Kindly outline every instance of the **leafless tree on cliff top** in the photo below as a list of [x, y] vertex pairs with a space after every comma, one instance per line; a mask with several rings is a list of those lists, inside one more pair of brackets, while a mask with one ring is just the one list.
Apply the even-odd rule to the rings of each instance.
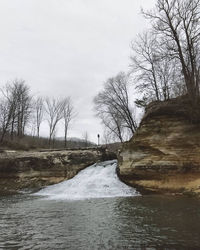
[[45, 109], [47, 117], [47, 121], [49, 126], [49, 145], [51, 145], [51, 142], [53, 138], [55, 135], [56, 127], [59, 121], [63, 118], [63, 114], [64, 104], [63, 100], [60, 100], [53, 98], [50, 99], [48, 96], [45, 100]]
[[83, 134], [83, 139], [85, 143], [85, 147], [88, 147], [89, 143], [89, 135], [87, 131], [86, 130]]
[[116, 134], [120, 141], [123, 141], [123, 129], [127, 129], [133, 134], [137, 127], [129, 101], [128, 86], [128, 79], [125, 73], [119, 73], [116, 77], [108, 79], [104, 86], [104, 90], [97, 95], [94, 100], [95, 108], [97, 116], [101, 119], [103, 124], [113, 133]]
[[1, 98], [0, 105], [0, 124], [1, 138], [1, 142], [2, 142], [8, 129], [8, 127], [10, 124], [10, 117], [9, 119], [10, 114], [9, 113], [10, 109], [8, 101], [3, 98]]
[[142, 100], [146, 100], [148, 102], [155, 100], [159, 101], [162, 100], [167, 100], [172, 97], [174, 97], [174, 89], [180, 86], [181, 78], [181, 74], [179, 62], [175, 58], [172, 60], [165, 56], [160, 48], [160, 42], [158, 37], [149, 32], [138, 36], [138, 38], [132, 44], [133, 55], [131, 58], [132, 62], [131, 66], [134, 76], [136, 89], [143, 95]]
[[30, 95], [30, 89], [25, 83], [25, 81], [18, 81], [14, 83], [14, 85], [17, 90], [17, 134], [19, 137], [24, 136], [25, 132], [25, 128], [29, 121], [31, 112], [32, 112], [32, 98]]
[[125, 140], [124, 135], [125, 134], [124, 123], [120, 116], [115, 112], [112, 110], [108, 111], [110, 112], [101, 112], [103, 113], [99, 114], [99, 118], [101, 118], [101, 120], [106, 129], [109, 130], [112, 135], [113, 138], [116, 138], [120, 140], [120, 142], [123, 142]]
[[63, 112], [64, 124], [64, 133], [66, 134], [64, 134], [65, 148], [67, 145], [67, 136], [69, 127], [72, 120], [75, 116], [76, 115], [74, 109], [71, 98], [70, 97], [66, 97], [68, 98], [65, 98], [63, 102], [64, 102]]
[[139, 35], [138, 39], [133, 43], [132, 44], [132, 48], [134, 52], [134, 56], [131, 57], [132, 63], [133, 72], [137, 72], [138, 74], [136, 80], [141, 84], [137, 84], [137, 88], [138, 88], [142, 91], [146, 89], [148, 89], [149, 94], [150, 93], [155, 93], [155, 97], [157, 101], [161, 99], [160, 95], [161, 95], [159, 87], [159, 83], [157, 78], [156, 69], [156, 64], [158, 60], [157, 53], [156, 52], [158, 45], [156, 40], [155, 37], [150, 36], [150, 34], [146, 33], [143, 35]]
[[145, 12], [143, 11], [144, 16], [152, 21], [153, 25], [153, 30], [156, 34], [160, 36], [160, 40], [162, 41], [163, 51], [165, 51], [167, 57], [172, 58], [178, 58], [181, 66], [188, 94], [192, 101], [195, 102], [195, 101], [199, 95], [200, 73], [200, 21], [200, 0], [157, 0], [156, 8], [154, 10]]
[[12, 139], [14, 135], [14, 132], [17, 136], [21, 137], [25, 134], [25, 129], [29, 121], [31, 110], [31, 106], [32, 98], [30, 95], [30, 90], [23, 80], [15, 80], [11, 83], [7, 84], [6, 85], [1, 91], [4, 99], [4, 104], [7, 111], [7, 114], [5, 118], [4, 116], [4, 124], [2, 130], [1, 141], [3, 141], [5, 135], [9, 132], [11, 136]]
[[40, 126], [43, 120], [44, 112], [44, 101], [42, 97], [37, 97], [35, 101], [35, 116], [37, 131], [37, 137], [41, 136], [40, 135]]

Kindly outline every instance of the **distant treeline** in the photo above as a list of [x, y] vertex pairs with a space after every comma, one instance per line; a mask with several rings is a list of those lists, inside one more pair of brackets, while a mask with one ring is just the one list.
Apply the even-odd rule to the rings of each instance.
[[55, 137], [52, 141], [51, 145], [49, 147], [49, 139], [44, 137], [39, 137], [35, 136], [25, 135], [24, 136], [20, 138], [18, 137], [14, 137], [13, 141], [9, 138], [5, 139], [4, 142], [0, 144], [0, 150], [8, 149], [17, 150], [21, 150], [25, 151], [29, 150], [48, 149], [50, 148], [55, 149], [65, 149], [63, 148], [74, 149], [81, 148], [94, 147], [97, 145], [89, 141], [79, 140], [71, 140], [70, 137], [67, 141], [67, 146], [65, 146], [65, 141], [63, 140], [57, 140]]

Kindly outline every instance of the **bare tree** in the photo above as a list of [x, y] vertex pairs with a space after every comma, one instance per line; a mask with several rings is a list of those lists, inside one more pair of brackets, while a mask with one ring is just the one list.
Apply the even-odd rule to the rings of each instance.
[[10, 84], [6, 84], [1, 90], [2, 96], [3, 94], [2, 99], [1, 106], [3, 119], [2, 123], [2, 127], [1, 142], [3, 142], [5, 136], [10, 130], [11, 136], [12, 136], [14, 129], [14, 125], [16, 117], [17, 96], [17, 93], [15, 88]]
[[128, 85], [128, 77], [123, 73], [119, 73], [116, 77], [108, 79], [104, 86], [104, 90], [97, 95], [94, 100], [95, 108], [97, 116], [101, 119], [103, 124], [114, 134], [118, 137], [120, 141], [123, 141], [123, 136], [125, 128], [130, 131], [132, 136], [137, 128], [137, 125], [133, 116], [132, 109], [129, 102]]
[[30, 96], [30, 89], [28, 86], [24, 84], [24, 80], [23, 82], [18, 83], [19, 90], [18, 107], [18, 136], [20, 137], [24, 136], [25, 132], [25, 128], [26, 128], [29, 121], [32, 110], [32, 96]]
[[124, 135], [125, 131], [124, 126], [125, 128], [124, 123], [120, 116], [116, 113], [111, 110], [110, 111], [109, 113], [103, 113], [99, 116], [101, 119], [105, 127], [106, 128], [112, 133], [113, 137], [114, 138], [118, 138], [122, 143], [124, 140]]
[[112, 133], [110, 132], [111, 131], [106, 128], [104, 128], [102, 142], [102, 144], [105, 144], [106, 146], [111, 143], [112, 139], [111, 141], [112, 137], [111, 139]]
[[70, 124], [72, 120], [75, 116], [74, 108], [72, 102], [71, 98], [70, 97], [66, 97], [68, 98], [65, 98], [63, 102], [64, 102], [63, 112], [64, 126], [64, 138], [65, 148], [67, 145], [67, 139], [68, 131]]
[[9, 115], [10, 110], [8, 101], [3, 98], [2, 97], [0, 104], [0, 121], [1, 137], [1, 143], [4, 139], [5, 135], [7, 132], [8, 128], [10, 124], [10, 113]]
[[45, 100], [45, 108], [47, 117], [47, 121], [49, 126], [49, 145], [51, 145], [51, 142], [53, 138], [55, 135], [56, 127], [59, 121], [63, 118], [63, 114], [64, 104], [63, 100], [61, 100], [53, 98], [50, 99], [48, 96]]
[[86, 130], [83, 134], [83, 139], [85, 143], [85, 147], [88, 147], [89, 143], [89, 136], [87, 131]]
[[29, 121], [31, 110], [31, 104], [32, 98], [30, 94], [30, 90], [28, 86], [26, 85], [24, 80], [14, 80], [12, 83], [6, 84], [4, 88], [1, 89], [1, 91], [5, 100], [7, 112], [7, 118], [5, 122], [4, 123], [1, 140], [2, 142], [5, 135], [8, 131], [10, 131], [11, 139], [13, 138], [14, 134], [15, 133], [18, 137], [22, 137], [25, 133], [25, 129]]
[[11, 93], [12, 94], [15, 106], [15, 112], [13, 113], [12, 128], [11, 132], [11, 136], [13, 136], [14, 125], [17, 125], [15, 126], [16, 130], [16, 133], [18, 137], [22, 137], [24, 135], [26, 126], [28, 123], [32, 109], [32, 98], [30, 95], [30, 88], [26, 85], [24, 80], [15, 80], [10, 87]]
[[136, 89], [143, 95], [142, 100], [148, 102], [155, 100], [159, 101], [162, 100], [166, 100], [175, 96], [174, 90], [177, 85], [179, 86], [182, 81], [181, 76], [181, 72], [179, 62], [174, 58], [173, 60], [163, 55], [163, 53], [160, 49], [160, 42], [157, 36], [147, 32], [142, 35], [139, 35], [137, 40], [132, 43], [132, 49], [135, 54], [131, 57], [132, 63], [131, 65], [132, 69], [132, 73], [134, 74], [135, 82]]
[[133, 43], [132, 44], [132, 48], [134, 52], [134, 56], [131, 57], [133, 70], [134, 74], [136, 72], [138, 73], [137, 77], [137, 81], [141, 84], [137, 84], [137, 88], [142, 91], [145, 89], [148, 89], [148, 91], [152, 96], [151, 92], [155, 94], [156, 100], [160, 100], [160, 94], [159, 85], [156, 73], [156, 63], [158, 59], [156, 51], [158, 46], [155, 37], [150, 36], [147, 32], [143, 35], [139, 35], [138, 40], [137, 40]]
[[38, 139], [40, 135], [40, 126], [43, 120], [44, 112], [44, 101], [42, 97], [37, 97], [35, 101], [35, 116], [37, 131], [37, 135]]
[[172, 58], [176, 58], [179, 60], [184, 78], [187, 90], [187, 92], [193, 103], [196, 101], [199, 96], [200, 72], [200, 28], [200, 0], [157, 0], [157, 3], [155, 9], [151, 11], [143, 12], [144, 16], [152, 21], [153, 25], [153, 31], [159, 36], [162, 43], [163, 51], [165, 52], [165, 56]]

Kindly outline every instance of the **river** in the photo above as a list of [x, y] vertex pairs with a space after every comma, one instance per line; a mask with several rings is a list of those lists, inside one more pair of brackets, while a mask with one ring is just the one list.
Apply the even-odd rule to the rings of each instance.
[[94, 165], [80, 172], [77, 176], [70, 180], [44, 189], [36, 193], [25, 193], [9, 196], [2, 196], [0, 199], [0, 249], [70, 249], [74, 250], [83, 249], [83, 250], [92, 249], [196, 249], [200, 248], [200, 200], [194, 198], [158, 196], [141, 196], [133, 189], [120, 182], [115, 174], [116, 162], [105, 163], [107, 164]]

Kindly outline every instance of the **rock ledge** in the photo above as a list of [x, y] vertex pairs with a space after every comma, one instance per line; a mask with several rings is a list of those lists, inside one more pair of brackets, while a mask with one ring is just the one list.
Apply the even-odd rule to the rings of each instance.
[[95, 149], [75, 150], [49, 151], [35, 152], [24, 152], [6, 151], [0, 153], [0, 193], [6, 193], [15, 192], [22, 189], [27, 188], [39, 188], [48, 185], [53, 184], [69, 179], [73, 177], [81, 170], [99, 161], [102, 161], [116, 159], [116, 154], [109, 152], [102, 148], [93, 148]]

